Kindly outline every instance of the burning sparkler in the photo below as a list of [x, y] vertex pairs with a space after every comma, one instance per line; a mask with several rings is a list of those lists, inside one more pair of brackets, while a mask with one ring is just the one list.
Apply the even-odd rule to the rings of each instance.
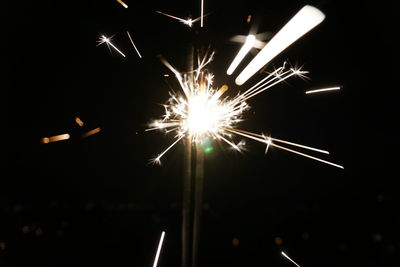
[[293, 76], [297, 76], [304, 77], [307, 72], [297, 68], [291, 67], [286, 63], [269, 74], [259, 82], [242, 93], [232, 98], [221, 98], [222, 94], [227, 90], [227, 86], [222, 86], [218, 89], [213, 87], [213, 75], [204, 68], [211, 61], [212, 55], [198, 60], [198, 67], [194, 70], [193, 81], [187, 73], [181, 73], [175, 69], [167, 62], [163, 60], [164, 64], [174, 73], [182, 89], [183, 94], [177, 94], [170, 91], [170, 98], [164, 106], [165, 112], [162, 119], [153, 121], [147, 131], [154, 130], [163, 130], [167, 133], [174, 132], [176, 140], [166, 149], [152, 160], [153, 163], [161, 164], [160, 159], [176, 144], [185, 136], [191, 138], [192, 142], [201, 144], [205, 138], [209, 138], [227, 143], [231, 147], [238, 151], [242, 151], [241, 146], [233, 141], [233, 135], [244, 137], [266, 144], [267, 148], [271, 146], [331, 165], [340, 168], [344, 167], [278, 144], [279, 143], [297, 147], [321, 153], [330, 154], [326, 151], [279, 139], [253, 133], [237, 129], [237, 124], [242, 121], [244, 112], [250, 108], [246, 101], [251, 98], [281, 82]]
[[[296, 67], [291, 67], [286, 62], [280, 67], [268, 74], [255, 85], [232, 98], [220, 98], [229, 87], [222, 85], [219, 89], [213, 85], [213, 75], [205, 67], [212, 61], [214, 53], [208, 55], [207, 51], [203, 58], [197, 60], [197, 68], [187, 73], [181, 73], [173, 67], [164, 59], [162, 61], [175, 75], [184, 94], [178, 94], [170, 91], [170, 98], [164, 106], [164, 114], [162, 119], [153, 121], [147, 131], [154, 130], [162, 130], [167, 133], [174, 132], [176, 140], [161, 153], [150, 161], [161, 165], [161, 158], [184, 137], [190, 138], [193, 143], [200, 144], [207, 138], [224, 142], [237, 151], [242, 151], [241, 145], [233, 140], [233, 136], [245, 137], [262, 143], [266, 145], [266, 153], [270, 146], [328, 164], [342, 169], [343, 166], [327, 161], [281, 145], [284, 144], [321, 153], [329, 154], [326, 151], [278, 139], [241, 130], [237, 128], [238, 123], [242, 121], [244, 112], [250, 108], [246, 101], [281, 82], [293, 76], [304, 77], [308, 72]], [[320, 11], [307, 5], [296, 16], [309, 21], [309, 28], [322, 20], [324, 16]], [[238, 55], [229, 69], [228, 74], [233, 72], [242, 56]], [[304, 12], [311, 15], [317, 14], [319, 19], [304, 19]], [[248, 50], [253, 45], [254, 39], [250, 35], [248, 44], [244, 50]], [[243, 76], [243, 72], [237, 78], [243, 83], [246, 79], [239, 78]], [[304, 30], [297, 32], [296, 39]], [[267, 45], [260, 53], [264, 52]]]

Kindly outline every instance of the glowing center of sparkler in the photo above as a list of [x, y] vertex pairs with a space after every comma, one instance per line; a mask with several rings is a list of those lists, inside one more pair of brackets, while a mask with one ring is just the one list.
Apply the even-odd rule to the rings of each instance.
[[191, 18], [188, 18], [184, 23], [188, 25], [190, 27], [192, 27], [193, 21]]
[[200, 135], [204, 134], [208, 132], [214, 132], [217, 130], [219, 118], [221, 117], [222, 113], [222, 107], [218, 105], [217, 101], [210, 99], [209, 95], [205, 93], [200, 93], [190, 98], [189, 103], [188, 112], [188, 116], [186, 120], [186, 126], [189, 131], [191, 135]]

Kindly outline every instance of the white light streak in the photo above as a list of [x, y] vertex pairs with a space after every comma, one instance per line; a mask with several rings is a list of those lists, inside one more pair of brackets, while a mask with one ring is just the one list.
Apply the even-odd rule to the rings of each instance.
[[111, 46], [113, 48], [124, 57], [126, 57], [125, 54], [120, 51], [115, 45], [111, 43], [111, 38], [105, 37], [107, 36], [102, 35], [99, 40], [99, 44], [97, 45], [100, 45], [104, 43], [106, 43], [109, 48]]
[[325, 16], [320, 10], [312, 6], [306, 5], [275, 35], [257, 55], [238, 76], [235, 81], [238, 86], [243, 84], [260, 69], [294, 42], [316, 26], [324, 20]]
[[[340, 165], [321, 159], [301, 152], [281, 146], [271, 142], [263, 136], [259, 137], [255, 134], [241, 130], [233, 129], [225, 129], [226, 131], [251, 139], [258, 141], [262, 143], [269, 144], [269, 145], [295, 154], [315, 160], [338, 168], [344, 169], [344, 167]], [[273, 140], [272, 137], [271, 140]]]
[[256, 39], [254, 35], [248, 35], [245, 42], [240, 50], [229, 67], [227, 71], [227, 74], [230, 75], [232, 74], [240, 63], [248, 53], [253, 46]]
[[158, 247], [154, 262], [153, 267], [157, 267], [157, 265], [159, 257], [163, 242], [165, 234], [164, 230], [161, 235], [161, 236]]
[[319, 89], [311, 90], [306, 91], [305, 94], [309, 94], [323, 92], [330, 91], [339, 90], [342, 88], [339, 86], [335, 87], [332, 87]]
[[198, 21], [198, 20], [202, 19], [203, 16], [199, 17], [195, 19], [190, 19], [192, 18], [185, 19], [174, 16], [160, 11], [155, 10], [157, 11], [154, 12], [156, 12], [163, 15], [177, 20], [184, 24], [190, 26], [188, 27], [192, 27], [192, 25], [193, 23]]
[[282, 251], [281, 254], [295, 265], [298, 267], [302, 267], [294, 261], [287, 255], [285, 255], [287, 254]]
[[203, 16], [204, 4], [204, 0], [201, 0], [201, 27], [203, 27]]
[[134, 43], [128, 31], [127, 30], [127, 34], [131, 42], [139, 57], [142, 58], [142, 57]]

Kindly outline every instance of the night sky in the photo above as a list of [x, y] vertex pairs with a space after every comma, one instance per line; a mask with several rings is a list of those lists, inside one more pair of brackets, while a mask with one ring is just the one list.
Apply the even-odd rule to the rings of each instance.
[[[233, 96], [254, 84], [264, 76], [258, 73], [241, 87], [233, 85], [239, 70], [229, 77], [225, 72], [241, 45], [228, 40], [235, 35], [248, 35], [250, 28], [274, 34], [305, 4], [315, 5], [325, 13], [326, 19], [273, 60], [267, 69], [278, 67], [287, 59], [292, 65], [303, 65], [310, 79], [292, 78], [249, 100], [251, 106], [239, 128], [328, 150], [331, 154], [322, 158], [345, 166], [344, 170], [277, 149], [270, 149], [266, 156], [262, 144], [247, 140], [247, 150], [242, 153], [235, 152], [223, 143], [213, 143], [213, 151], [205, 156], [204, 199], [201, 230], [199, 266], [295, 266], [279, 254], [283, 250], [302, 266], [399, 266], [400, 240], [400, 206], [397, 182], [398, 106], [395, 95], [398, 88], [398, 52], [395, 48], [395, 4], [390, 1], [297, 1], [226, 1], [205, 1], [204, 28], [197, 22], [192, 28], [154, 11], [158, 10], [183, 18], [200, 16], [200, 1], [124, 1], [130, 7], [126, 10], [116, 1], [21, 1], [2, 3], [2, 15], [5, 19], [2, 36], [5, 83], [6, 96], [3, 128], [6, 159], [2, 169], [0, 192], [0, 266], [67, 266], [107, 264], [111, 266], [152, 266], [161, 231], [167, 231], [158, 266], [180, 266], [182, 188], [184, 143], [180, 143], [164, 156], [161, 167], [147, 162], [173, 142], [173, 135], [144, 131], [150, 121], [161, 117], [170, 90], [180, 91], [172, 73], [158, 60], [161, 55], [180, 71], [186, 71], [189, 47], [201, 52], [209, 46], [215, 51], [215, 59], [208, 67], [215, 75], [214, 83], [218, 86], [229, 84], [228, 96]], [[101, 34], [113, 37], [113, 43], [126, 54], [126, 59], [105, 45], [96, 46]], [[341, 84], [342, 91], [308, 95], [304, 91]], [[40, 143], [40, 138], [69, 133], [71, 139], [47, 144]], [[139, 58], [125, 32], [130, 33], [143, 58]], [[95, 128], [102, 129], [99, 133], [82, 139], [83, 134]], [[258, 51], [254, 50], [238, 68], [243, 68]], [[82, 127], [74, 121], [77, 116], [85, 123]], [[252, 15], [251, 23], [245, 22]]]

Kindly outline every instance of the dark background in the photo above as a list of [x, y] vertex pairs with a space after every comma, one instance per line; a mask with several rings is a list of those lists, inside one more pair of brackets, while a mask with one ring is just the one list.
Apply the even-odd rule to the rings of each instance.
[[[240, 128], [329, 150], [331, 154], [326, 159], [345, 166], [343, 170], [273, 148], [265, 157], [263, 144], [247, 141], [248, 150], [242, 154], [231, 151], [226, 145], [214, 143], [214, 151], [206, 155], [204, 203], [201, 233], [200, 266], [292, 266], [279, 252], [283, 250], [302, 266], [399, 266], [397, 256], [400, 251], [400, 216], [396, 169], [398, 136], [396, 128], [398, 120], [396, 92], [398, 78], [395, 17], [396, 6], [390, 1], [262, 1], [205, 1], [204, 29], [197, 23], [192, 28], [154, 12], [158, 10], [183, 18], [200, 14], [200, 1], [124, 1], [130, 6], [126, 10], [114, 1], [23, 1], [2, 3], [2, 16], [6, 20], [2, 35], [6, 96], [3, 126], [5, 159], [0, 182], [0, 266], [66, 266], [108, 264], [114, 266], [152, 266], [161, 231], [167, 231], [159, 266], [179, 266], [183, 159], [183, 144], [179, 144], [165, 156], [161, 167], [148, 164], [148, 160], [171, 144], [174, 136], [156, 132], [144, 132], [148, 122], [161, 116], [170, 88], [178, 88], [172, 74], [156, 57], [160, 54], [179, 70], [184, 72], [190, 45], [202, 51], [209, 45], [217, 52], [209, 69], [215, 73], [215, 85], [229, 84], [232, 96], [262, 78], [260, 74], [238, 89], [233, 82], [239, 71], [228, 77], [225, 72], [241, 45], [228, 40], [235, 35], [248, 35], [251, 25], [258, 25], [258, 32], [276, 33], [305, 3], [317, 6], [327, 15], [325, 21], [274, 59], [271, 68], [280, 66], [285, 59], [310, 71], [308, 82], [295, 78], [274, 87], [249, 101], [251, 108]], [[114, 35], [114, 43], [128, 56], [124, 58], [104, 45], [95, 47], [100, 34]], [[340, 84], [342, 91], [305, 96], [305, 90]], [[40, 144], [41, 137], [70, 133], [70, 140], [46, 144]], [[128, 29], [143, 58], [138, 57], [125, 33]], [[82, 139], [81, 134], [98, 127], [102, 129], [98, 134]], [[85, 124], [82, 128], [73, 119], [78, 116]], [[246, 24], [248, 14], [253, 15], [252, 23]]]

